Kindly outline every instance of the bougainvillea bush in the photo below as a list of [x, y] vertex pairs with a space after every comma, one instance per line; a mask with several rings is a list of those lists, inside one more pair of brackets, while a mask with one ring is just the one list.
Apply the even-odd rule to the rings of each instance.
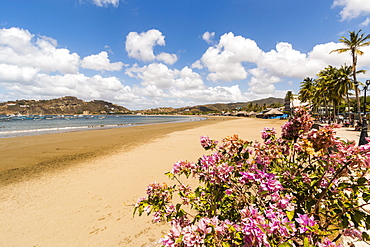
[[[294, 117], [283, 125], [280, 138], [273, 128], [265, 128], [262, 132], [262, 142], [241, 140], [237, 135], [226, 137], [219, 143], [205, 136], [201, 137], [201, 145], [212, 153], [203, 156], [195, 163], [187, 161], [178, 161], [167, 175], [174, 180], [174, 185], [153, 183], [148, 186], [145, 197], [138, 200], [134, 212], [140, 215], [144, 213], [151, 214], [154, 222], [168, 221], [172, 228], [167, 235], [159, 239], [162, 246], [279, 246], [330, 247], [341, 246], [341, 236], [349, 236], [352, 242], [370, 240], [366, 231], [370, 226], [370, 216], [364, 207], [370, 203], [370, 182], [366, 175], [370, 165], [370, 145], [356, 146], [354, 142], [341, 140], [335, 137], [335, 126], [325, 126], [318, 129], [312, 129], [313, 121], [305, 108], [299, 108]], [[189, 179], [196, 178], [198, 187], [192, 188], [188, 185]]]

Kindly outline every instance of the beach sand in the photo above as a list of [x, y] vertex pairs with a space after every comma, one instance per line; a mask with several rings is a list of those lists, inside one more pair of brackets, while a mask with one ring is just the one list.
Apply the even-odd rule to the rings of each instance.
[[279, 131], [284, 121], [249, 118], [227, 119], [220, 117], [204, 121], [140, 126], [120, 129], [99, 130], [17, 138], [0, 139], [1, 154], [0, 181], [0, 246], [150, 246], [156, 246], [156, 242], [170, 227], [165, 224], [151, 224], [151, 217], [133, 217], [133, 206], [139, 197], [145, 196], [145, 189], [150, 182], [169, 182], [164, 173], [171, 170], [173, 164], [181, 159], [195, 161], [205, 152], [199, 144], [199, 136], [206, 135], [218, 140], [229, 135], [238, 134], [242, 139], [253, 140], [260, 139], [260, 131], [265, 127], [274, 127]]

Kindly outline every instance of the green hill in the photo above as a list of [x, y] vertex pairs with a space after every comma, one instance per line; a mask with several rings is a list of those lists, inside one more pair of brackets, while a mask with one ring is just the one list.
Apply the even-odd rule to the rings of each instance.
[[4, 103], [0, 103], [0, 114], [3, 115], [17, 114], [28, 115], [43, 115], [84, 114], [82, 113], [91, 114], [121, 114], [130, 112], [127, 108], [108, 102], [101, 100], [95, 100], [88, 102], [82, 100], [75, 97], [70, 96], [66, 96], [61, 98], [48, 100], [23, 100], [9, 101]]

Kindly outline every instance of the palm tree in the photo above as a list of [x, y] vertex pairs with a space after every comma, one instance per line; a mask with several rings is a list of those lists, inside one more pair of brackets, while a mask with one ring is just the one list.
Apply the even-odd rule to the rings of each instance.
[[342, 65], [337, 71], [337, 75], [336, 79], [338, 80], [336, 88], [341, 96], [344, 97], [347, 105], [347, 111], [349, 114], [350, 110], [350, 103], [349, 99], [350, 91], [355, 89], [355, 86], [353, 82], [350, 78], [352, 74], [352, 66]]
[[332, 54], [332, 52], [336, 52], [340, 53], [347, 52], [349, 51], [352, 57], [352, 74], [355, 87], [355, 91], [357, 104], [357, 110], [360, 115], [360, 108], [359, 89], [358, 87], [359, 83], [357, 80], [356, 76], [357, 58], [358, 55], [362, 55], [365, 53], [360, 50], [361, 47], [368, 46], [370, 45], [370, 35], [368, 35], [364, 36], [364, 33], [359, 34], [362, 30], [361, 29], [356, 33], [355, 31], [351, 32], [352, 31], [349, 32], [350, 36], [349, 40], [347, 38], [343, 36], [339, 41], [343, 43], [345, 46], [345, 48], [342, 48], [331, 51]]
[[324, 100], [326, 104], [326, 109], [327, 107], [327, 103], [332, 103], [333, 109], [333, 116], [334, 118], [336, 114], [336, 107], [340, 101], [341, 99], [341, 92], [338, 91], [338, 70], [334, 67], [329, 65], [328, 67], [323, 70], [319, 72], [317, 80], [316, 79], [318, 90], [320, 91], [316, 92], [316, 93], [320, 95]]
[[319, 109], [323, 109], [321, 108], [324, 104], [326, 110], [325, 111], [325, 115], [328, 115], [328, 101], [329, 101], [327, 96], [328, 94], [327, 87], [323, 81], [319, 78], [318, 78], [314, 80], [314, 85], [312, 93], [312, 103], [313, 107], [317, 109], [317, 112], [319, 112]]
[[299, 96], [298, 97], [301, 102], [305, 102], [312, 103], [314, 88], [314, 83], [313, 78], [307, 77], [301, 82], [301, 84], [299, 94]]
[[[338, 69], [338, 84], [338, 90], [343, 92], [343, 93], [346, 98], [346, 102], [348, 106], [347, 111], [350, 112], [350, 101], [349, 99], [350, 91], [356, 89], [354, 81], [349, 78], [353, 76], [353, 71], [352, 66], [342, 65], [341, 68]], [[355, 72], [357, 73], [355, 74], [363, 73], [363, 74], [367, 71], [363, 70], [359, 70]]]
[[[289, 102], [290, 115], [292, 116], [293, 114], [293, 110], [294, 106], [293, 103], [294, 97], [292, 91], [287, 91], [285, 98], [285, 102]], [[291, 106], [292, 104], [292, 108]]]

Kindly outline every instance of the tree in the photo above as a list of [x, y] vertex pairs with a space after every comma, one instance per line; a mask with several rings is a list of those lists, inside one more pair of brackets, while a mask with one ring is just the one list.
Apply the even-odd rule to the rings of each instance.
[[285, 99], [285, 101], [289, 101], [289, 108], [292, 116], [293, 109], [294, 107], [293, 103], [294, 97], [292, 93], [292, 91], [288, 91], [286, 94]]
[[368, 35], [364, 36], [364, 33], [359, 33], [362, 31], [361, 29], [357, 32], [353, 31], [349, 31], [350, 36], [348, 40], [345, 36], [342, 36], [342, 38], [338, 40], [343, 43], [345, 46], [345, 48], [342, 48], [331, 51], [331, 53], [334, 52], [341, 53], [345, 52], [349, 52], [352, 57], [352, 73], [353, 79], [355, 86], [355, 92], [357, 104], [357, 109], [359, 114], [360, 110], [359, 87], [358, 89], [359, 82], [358, 82], [356, 77], [357, 57], [358, 55], [362, 55], [365, 53], [359, 49], [362, 47], [370, 45], [370, 35]]
[[301, 82], [301, 85], [298, 98], [301, 102], [305, 102], [312, 103], [314, 87], [314, 82], [313, 78], [307, 77]]
[[[345, 93], [346, 100], [348, 107], [348, 112], [350, 112], [350, 101], [349, 99], [350, 91], [355, 89], [355, 85], [354, 81], [349, 78], [353, 75], [353, 71], [352, 66], [342, 65], [341, 68], [338, 69], [338, 90], [343, 92], [344, 95]], [[356, 74], [363, 73], [365, 73], [365, 70], [360, 70], [356, 71]]]

